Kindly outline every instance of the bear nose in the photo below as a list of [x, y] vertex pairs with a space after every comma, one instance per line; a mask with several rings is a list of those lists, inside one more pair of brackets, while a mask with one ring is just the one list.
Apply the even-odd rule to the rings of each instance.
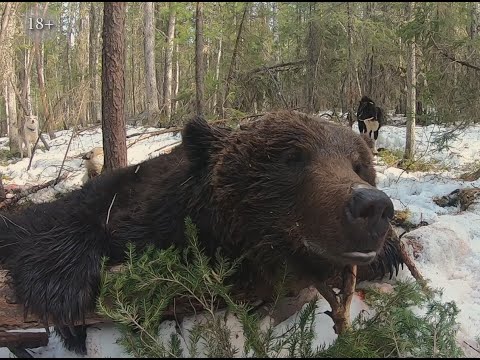
[[372, 187], [357, 186], [359, 187], [354, 188], [352, 195], [347, 206], [353, 221], [358, 220], [362, 218], [368, 221], [368, 227], [373, 230], [377, 229], [378, 224], [382, 222], [381, 220], [388, 220], [393, 218], [394, 214], [394, 209], [393, 204], [389, 197], [384, 192]]

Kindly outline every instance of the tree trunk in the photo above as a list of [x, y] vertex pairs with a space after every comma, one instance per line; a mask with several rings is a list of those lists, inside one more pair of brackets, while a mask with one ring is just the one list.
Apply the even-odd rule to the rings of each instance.
[[135, 54], [136, 30], [135, 32], [136, 27], [135, 24], [132, 24], [132, 32], [130, 50], [130, 64], [131, 68], [130, 72], [131, 76], [131, 83], [132, 105], [132, 110], [134, 115], [137, 114], [137, 110], [136, 103], [137, 100], [136, 95], [136, 87], [135, 82], [136, 84], [135, 75]]
[[374, 47], [372, 46], [369, 65], [369, 72], [368, 87], [367, 94], [370, 96], [372, 96], [373, 89], [374, 67]]
[[[77, 48], [79, 51], [77, 58], [78, 70], [81, 76], [80, 84], [90, 83], [90, 77], [87, 75], [89, 70], [89, 37], [90, 33], [89, 18], [89, 10], [86, 2], [79, 2], [79, 26], [77, 38]], [[79, 112], [77, 116], [73, 117], [75, 120], [74, 126], [80, 125], [82, 126], [86, 126], [89, 120], [90, 114], [90, 108], [87, 100], [90, 98], [90, 91], [88, 87], [79, 94], [82, 100], [74, 103]], [[71, 126], [67, 125], [72, 122], [68, 118], [63, 120], [63, 124], [66, 130]]]
[[155, 39], [154, 16], [154, 2], [146, 2], [144, 5], [144, 36], [145, 70], [146, 96], [147, 118], [148, 124], [152, 124], [152, 113], [156, 113], [159, 112], [159, 108], [156, 79], [155, 64]]
[[175, 5], [169, 4], [169, 17], [167, 39], [167, 44], [165, 62], [164, 90], [164, 104], [166, 119], [169, 124], [171, 119], [172, 101], [172, 65], [174, 45], [175, 24], [176, 18], [176, 12]]
[[14, 67], [13, 58], [8, 60], [10, 66], [11, 72], [11, 79], [7, 79], [6, 90], [6, 105], [7, 115], [9, 127], [9, 140], [10, 150], [12, 153], [16, 153], [20, 151], [21, 142], [19, 135], [19, 128], [17, 110], [17, 103], [14, 89], [12, 83], [15, 80], [14, 75]]
[[23, 72], [24, 80], [23, 85], [22, 96], [25, 101], [26, 108], [29, 116], [32, 114], [32, 110], [31, 89], [31, 72], [33, 61], [33, 57], [29, 48], [26, 48], [24, 54], [24, 74]]
[[219, 93], [220, 89], [220, 69], [222, 52], [223, 34], [220, 35], [218, 50], [216, 67], [215, 74], [215, 90], [213, 102], [213, 111], [216, 115], [221, 113], [221, 109], [217, 109], [218, 103], [218, 99], [220, 95]]
[[231, 82], [233, 78], [233, 73], [235, 68], [239, 45], [242, 34], [244, 24], [249, 7], [249, 3], [245, 3], [243, 14], [239, 27], [237, 34], [236, 40], [233, 51], [231, 62], [229, 67], [228, 74], [226, 81], [222, 109], [222, 117], [225, 117], [225, 108], [230, 107], [230, 101], [229, 94]]
[[[3, 7], [0, 30], [0, 51], [2, 55], [0, 58], [2, 70], [0, 73], [0, 82], [4, 88], [3, 94], [5, 101], [5, 108], [6, 120], [1, 122], [1, 135], [8, 133], [10, 137], [10, 149], [13, 151], [18, 150], [18, 145], [17, 141], [18, 135], [18, 128], [16, 125], [16, 115], [13, 117], [10, 116], [9, 107], [14, 107], [11, 103], [12, 99], [9, 95], [9, 90], [11, 86], [9, 83], [11, 75], [13, 77], [15, 73], [14, 62], [14, 51], [12, 45], [11, 46], [13, 36], [15, 32], [15, 26], [14, 21], [15, 17], [15, 13], [18, 3], [14, 3], [6, 2]], [[10, 135], [9, 126], [14, 133], [15, 134]], [[13, 101], [15, 101], [15, 95], [13, 95]], [[14, 125], [12, 129], [11, 125]]]
[[175, 82], [175, 86], [173, 94], [173, 111], [176, 112], [177, 110], [177, 106], [178, 104], [176, 99], [178, 95], [179, 90], [180, 74], [179, 58], [180, 56], [178, 42], [175, 46], [176, 60]]
[[0, 44], [2, 44], [3, 40], [6, 35], [8, 26], [12, 15], [14, 14], [15, 10], [18, 5], [18, 3], [6, 2], [3, 11], [1, 19], [0, 38]]
[[[17, 153], [20, 149], [19, 127], [18, 123], [17, 104], [14, 86], [16, 80], [15, 57], [15, 52], [12, 46], [11, 40], [15, 31], [15, 24], [13, 23], [5, 25], [4, 20], [7, 21], [7, 19], [2, 19], [2, 34], [9, 40], [5, 40], [5, 46], [3, 50], [3, 62], [4, 68], [1, 74], [4, 84], [5, 109], [6, 111], [8, 126], [9, 145], [11, 153]], [[5, 11], [10, 8], [6, 7]]]
[[[43, 45], [44, 44], [40, 44], [40, 34], [36, 31], [34, 38], [34, 45], [36, 60], [36, 64], [38, 84], [44, 113], [44, 118], [46, 123], [46, 131], [48, 132], [50, 139], [55, 139], [56, 136], [52, 128], [53, 125], [49, 108], [47, 96], [45, 83], [44, 68]], [[41, 17], [38, 6], [38, 3], [35, 3], [35, 11], [37, 15]], [[44, 14], [47, 8], [48, 3], [46, 3], [43, 9]]]
[[99, 96], [99, 91], [98, 87], [99, 83], [98, 62], [99, 39], [100, 33], [100, 20], [97, 14], [98, 8], [93, 1], [90, 6], [90, 33], [89, 37], [90, 41], [89, 54], [89, 74], [91, 83], [90, 88], [91, 95], [90, 100], [90, 119], [93, 124], [100, 122], [101, 116], [101, 110]]
[[[414, 154], [415, 142], [415, 126], [416, 104], [416, 55], [415, 57], [416, 44], [415, 37], [413, 37], [408, 45], [407, 81], [407, 116], [406, 139], [404, 159], [412, 159]], [[414, 2], [409, 2], [407, 7], [408, 21], [413, 21], [415, 4]]]
[[347, 95], [347, 106], [349, 126], [352, 127], [354, 120], [354, 99], [355, 95], [354, 90], [355, 70], [355, 66], [352, 54], [353, 42], [353, 27], [352, 22], [351, 3], [347, 1], [347, 28], [348, 50], [348, 56]]
[[8, 136], [8, 125], [6, 117], [6, 115], [4, 119], [0, 121], [0, 135], [1, 137]]
[[480, 2], [472, 2], [470, 3], [471, 9], [471, 21], [470, 32], [470, 36], [472, 40], [477, 37], [480, 33]]
[[196, 69], [195, 73], [196, 81], [196, 114], [200, 116], [204, 115], [204, 75], [205, 71], [204, 67], [203, 46], [204, 48], [203, 33], [203, 2], [197, 2], [196, 9]]
[[275, 63], [279, 63], [281, 59], [281, 53], [280, 38], [279, 34], [278, 17], [279, 10], [278, 9], [278, 3], [276, 2], [271, 2], [271, 19], [272, 27], [273, 39], [275, 58]]
[[127, 165], [127, 158], [126, 135], [124, 102], [125, 104], [125, 80], [124, 76], [125, 66], [125, 25], [126, 3], [118, 2], [104, 2], [104, 9], [102, 67], [102, 121], [104, 157], [104, 171], [110, 171]]
[[46, 123], [47, 121], [46, 130], [49, 135], [50, 139], [55, 139], [56, 136], [52, 128], [52, 122], [51, 115], [49, 109], [48, 101], [46, 92], [44, 72], [43, 63], [43, 46], [37, 43], [36, 47], [36, 63], [38, 82], [42, 104], [44, 112], [44, 116]]
[[[155, 54], [156, 58], [156, 78], [158, 98], [159, 107], [164, 103], [163, 99], [164, 81], [163, 70], [165, 63], [165, 51], [164, 46], [162, 46], [156, 50]], [[161, 32], [163, 40], [164, 33], [163, 28], [163, 22], [161, 10], [162, 6], [160, 5], [163, 3], [155, 3], [156, 21], [155, 28], [156, 26], [156, 32]]]
[[313, 19], [312, 14], [312, 8], [314, 4], [310, 2], [309, 7], [310, 20], [308, 25], [307, 46], [307, 70], [305, 74], [306, 96], [306, 109], [307, 113], [312, 113], [314, 106], [314, 88], [315, 84], [314, 77], [311, 75], [315, 73], [315, 63], [317, 58], [315, 49], [316, 39], [314, 27], [314, 23], [315, 19]]

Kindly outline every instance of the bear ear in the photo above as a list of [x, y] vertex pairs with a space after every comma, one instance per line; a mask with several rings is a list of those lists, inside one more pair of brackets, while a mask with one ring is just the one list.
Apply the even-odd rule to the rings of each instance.
[[196, 116], [186, 124], [182, 132], [182, 141], [184, 144], [188, 157], [192, 162], [201, 163], [208, 161], [211, 155], [221, 147], [221, 140], [225, 135], [226, 133], [215, 127], [210, 126], [204, 118], [200, 116]]

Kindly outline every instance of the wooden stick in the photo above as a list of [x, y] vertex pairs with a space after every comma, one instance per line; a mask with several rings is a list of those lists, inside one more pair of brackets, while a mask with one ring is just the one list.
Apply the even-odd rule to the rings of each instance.
[[334, 329], [337, 334], [344, 333], [351, 325], [351, 319], [350, 314], [351, 304], [355, 290], [357, 271], [357, 265], [349, 265], [344, 267], [342, 274], [343, 284], [342, 288], [339, 294], [336, 294], [332, 288], [326, 283], [317, 284], [317, 288], [320, 293], [330, 305], [332, 310], [329, 314], [334, 322]]
[[346, 327], [351, 327], [351, 320], [350, 313], [351, 305], [355, 291], [356, 282], [357, 276], [357, 265], [350, 265], [345, 267], [344, 272], [344, 286], [342, 290], [343, 292], [342, 300], [342, 304], [345, 310], [345, 323]]
[[8, 347], [9, 351], [17, 358], [33, 358], [33, 357], [28, 351], [23, 348], [13, 347]]
[[404, 243], [400, 242], [399, 244], [400, 248], [400, 253], [403, 261], [409, 270], [411, 274], [416, 280], [416, 281], [420, 283], [425, 290], [427, 283], [423, 276], [418, 270], [414, 262], [410, 257], [408, 254]]
[[[42, 184], [33, 186], [21, 192], [14, 195], [13, 197], [0, 202], [0, 209], [7, 208], [11, 206], [16, 203], [23, 198], [24, 198], [29, 195], [56, 184], [58, 179], [54, 179]], [[60, 180], [64, 180], [66, 177], [66, 175], [62, 175], [60, 179]]]

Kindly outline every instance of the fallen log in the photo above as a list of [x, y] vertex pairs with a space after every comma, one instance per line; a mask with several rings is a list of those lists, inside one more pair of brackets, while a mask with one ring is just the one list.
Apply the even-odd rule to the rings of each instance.
[[[36, 317], [28, 314], [24, 319], [24, 310], [22, 305], [9, 302], [13, 297], [13, 293], [8, 285], [6, 275], [6, 271], [0, 270], [0, 330], [13, 330], [17, 329], [40, 328], [44, 327], [41, 321]], [[106, 321], [106, 319], [92, 313], [86, 320], [86, 324], [98, 324]]]
[[48, 336], [46, 332], [12, 332], [0, 331], [0, 347], [27, 348], [35, 348], [44, 346], [48, 345]]
[[460, 206], [460, 211], [466, 211], [476, 200], [478, 197], [480, 200], [480, 188], [467, 188], [463, 189], [457, 189], [453, 191], [449, 194], [441, 197], [435, 198], [433, 200], [438, 206], [443, 207]]

